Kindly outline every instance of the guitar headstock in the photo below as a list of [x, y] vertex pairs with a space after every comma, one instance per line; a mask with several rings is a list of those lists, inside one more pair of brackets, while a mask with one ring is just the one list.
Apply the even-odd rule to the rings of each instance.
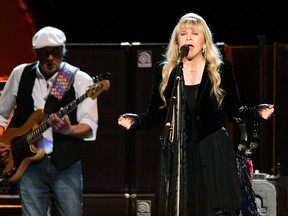
[[107, 79], [109, 78], [111, 74], [108, 72], [106, 72], [99, 75], [94, 78], [93, 77], [94, 83], [94, 84], [88, 87], [87, 91], [86, 92], [87, 97], [89, 97], [93, 99], [97, 98], [103, 91], [105, 91], [109, 90], [110, 86], [110, 81]]
[[94, 83], [104, 80], [108, 80], [110, 78], [111, 74], [112, 73], [106, 72], [103, 73], [94, 77], [93, 78]]

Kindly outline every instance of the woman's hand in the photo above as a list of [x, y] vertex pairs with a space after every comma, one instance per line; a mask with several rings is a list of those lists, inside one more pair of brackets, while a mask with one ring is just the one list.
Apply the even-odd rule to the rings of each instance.
[[270, 118], [271, 118], [271, 117], [274, 113], [275, 109], [274, 108], [274, 104], [262, 104], [258, 106], [260, 116], [264, 119], [266, 120]]
[[125, 113], [127, 114], [120, 115], [118, 119], [118, 125], [119, 125], [123, 128], [127, 130], [130, 130], [138, 126], [139, 124], [139, 116], [137, 114], [129, 113]]

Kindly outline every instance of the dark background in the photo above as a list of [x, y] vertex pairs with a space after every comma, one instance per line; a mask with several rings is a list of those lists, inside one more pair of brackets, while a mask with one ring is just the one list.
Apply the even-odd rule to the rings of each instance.
[[[261, 142], [257, 150], [252, 156], [254, 168], [263, 173], [275, 175], [288, 176], [288, 169], [286, 136], [288, 132], [287, 123], [287, 75], [288, 65], [287, 61], [288, 49], [287, 10], [283, 3], [275, 1], [197, 1], [136, 1], [132, 2], [88, 0], [49, 0], [6, 0], [6, 4], [0, 7], [0, 25], [3, 33], [0, 35], [1, 59], [0, 75], [6, 79], [14, 66], [24, 62], [34, 61], [34, 56], [31, 47], [31, 38], [36, 30], [48, 25], [54, 26], [64, 31], [67, 37], [68, 61], [94, 76], [106, 71], [111, 72], [111, 88], [98, 97], [99, 113], [99, 127], [96, 141], [87, 143], [83, 162], [84, 198], [84, 215], [108, 216], [112, 215], [127, 216], [148, 214], [151, 210], [141, 211], [143, 202], [154, 211], [154, 194], [157, 181], [157, 168], [160, 150], [159, 136], [163, 128], [150, 131], [143, 130], [131, 133], [123, 130], [117, 125], [117, 119], [120, 114], [127, 112], [144, 112], [147, 106], [153, 77], [152, 69], [138, 67], [140, 53], [145, 52], [151, 53], [151, 62], [153, 66], [160, 59], [174, 27], [181, 16], [188, 12], [196, 12], [204, 18], [214, 34], [215, 42], [225, 42], [225, 57], [233, 62], [235, 75], [243, 102], [247, 105], [253, 105], [263, 102], [276, 104], [277, 113], [274, 118], [261, 124]], [[236, 148], [239, 140], [236, 134], [239, 129], [228, 125]], [[10, 193], [10, 186], [0, 186], [0, 195]], [[121, 42], [142, 42], [139, 46], [120, 45]], [[6, 201], [11, 206], [12, 200], [0, 199], [2, 205]], [[281, 206], [287, 208], [287, 200], [282, 199]], [[31, 20], [27, 13], [27, 9], [33, 16]], [[271, 206], [261, 206], [269, 210]], [[266, 202], [275, 207], [274, 203]], [[269, 193], [269, 198], [274, 196]], [[16, 209], [21, 208], [17, 204]]]
[[275, 42], [288, 43], [288, 36], [287, 23], [288, 17], [286, 8], [283, 1], [260, 0], [226, 1], [207, 0], [195, 1], [177, 1], [173, 0], [169, 1], [131, 1], [79, 0], [71, 0], [67, 1], [53, 0], [24, 0], [34, 15], [35, 25], [38, 29], [47, 25], [51, 25], [61, 29], [67, 34], [67, 42], [72, 43], [115, 43], [126, 42], [159, 43], [168, 42], [170, 35], [180, 16], [188, 12], [195, 12], [202, 16], [210, 27], [213, 33], [216, 42], [224, 42], [230, 45], [243, 45], [258, 44], [258, 35], [266, 35], [266, 44], [272, 44]]
[[[214, 36], [215, 42], [223, 42], [232, 48], [225, 54], [234, 64], [236, 77], [244, 105], [254, 105], [260, 103], [276, 103], [278, 113], [277, 118], [264, 123], [262, 144], [258, 154], [258, 159], [253, 161], [256, 168], [264, 172], [276, 174], [276, 166], [278, 159], [282, 162], [284, 174], [288, 173], [287, 163], [282, 154], [285, 150], [282, 143], [286, 132], [281, 133], [283, 126], [281, 120], [286, 118], [286, 107], [285, 93], [277, 90], [286, 87], [284, 76], [286, 76], [286, 52], [288, 41], [288, 31], [287, 27], [288, 11], [284, 4], [277, 1], [266, 0], [218, 1], [207, 0], [197, 1], [137, 1], [131, 2], [120, 1], [72, 0], [67, 1], [51, 0], [24, 0], [33, 16], [34, 24], [37, 30], [48, 25], [54, 26], [63, 30], [67, 37], [67, 43], [79, 45], [67, 47], [69, 51], [68, 60], [93, 75], [100, 73], [107, 70], [113, 74], [111, 82], [112, 86], [106, 99], [104, 94], [99, 101], [104, 102], [107, 98], [107, 103], [99, 104], [100, 110], [103, 121], [99, 132], [97, 149], [102, 149], [108, 146], [107, 142], [111, 139], [111, 150], [119, 146], [116, 152], [123, 151], [116, 170], [126, 178], [127, 174], [124, 167], [128, 168], [128, 175], [135, 176], [131, 171], [140, 167], [131, 168], [129, 164], [134, 164], [140, 156], [149, 158], [149, 154], [144, 154], [143, 150], [133, 149], [134, 144], [141, 146], [140, 141], [145, 146], [148, 136], [152, 136], [152, 133], [141, 135], [139, 139], [130, 134], [126, 134], [117, 127], [115, 119], [123, 112], [139, 112], [144, 111], [148, 102], [143, 99], [149, 97], [152, 75], [150, 69], [139, 69], [135, 64], [137, 60], [137, 52], [143, 50], [151, 50], [153, 58], [153, 65], [163, 51], [163, 46], [158, 45], [168, 43], [173, 29], [181, 16], [188, 12], [195, 12], [202, 16], [210, 27]], [[130, 47], [120, 46], [120, 42], [141, 42], [142, 46]], [[132, 183], [129, 178], [122, 181]], [[156, 136], [155, 141], [155, 146], [159, 144]], [[156, 45], [148, 47], [147, 43]], [[115, 136], [119, 143], [115, 144]], [[110, 158], [105, 163], [110, 164]], [[103, 124], [107, 123], [107, 128]], [[139, 131], [135, 136], [139, 135]]]

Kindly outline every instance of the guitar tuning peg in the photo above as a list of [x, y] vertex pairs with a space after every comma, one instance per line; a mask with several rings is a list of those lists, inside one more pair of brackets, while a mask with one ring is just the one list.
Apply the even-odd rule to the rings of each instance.
[[97, 77], [96, 75], [96, 77], [92, 77], [93, 81], [93, 83], [95, 83], [99, 81]]
[[99, 75], [101, 79], [102, 80], [110, 78], [111, 74], [112, 73], [106, 72], [104, 73], [103, 73]]
[[110, 72], [106, 72], [106, 77], [109, 78], [111, 77], [111, 73]]
[[102, 80], [104, 80], [110, 78], [111, 74], [112, 73], [106, 72], [99, 75], [94, 76], [96, 77], [92, 77], [94, 83], [98, 82]]

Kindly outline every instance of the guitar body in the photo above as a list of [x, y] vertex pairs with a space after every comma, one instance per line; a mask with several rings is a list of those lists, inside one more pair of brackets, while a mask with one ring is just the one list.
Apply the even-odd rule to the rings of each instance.
[[9, 157], [8, 163], [4, 164], [1, 164], [0, 169], [0, 178], [4, 178], [9, 182], [16, 182], [22, 175], [28, 166], [32, 161], [39, 160], [45, 155], [45, 149], [39, 149], [33, 144], [28, 143], [28, 138], [25, 137], [26, 134], [39, 126], [39, 125], [44, 118], [45, 114], [43, 110], [39, 109], [31, 114], [27, 121], [21, 127], [17, 128], [8, 128], [0, 138], [1, 142], [11, 145], [11, 151]]

